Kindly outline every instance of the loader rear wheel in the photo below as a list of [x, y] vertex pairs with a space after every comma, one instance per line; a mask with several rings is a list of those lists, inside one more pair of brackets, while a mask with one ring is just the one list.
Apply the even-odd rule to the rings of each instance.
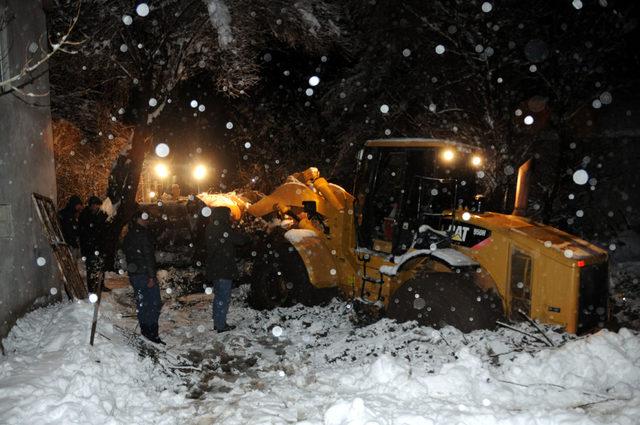
[[469, 332], [479, 329], [492, 329], [496, 327], [496, 321], [505, 318], [501, 299], [493, 290], [485, 291], [474, 283], [472, 275], [465, 273], [451, 273], [421, 272], [414, 278], [409, 280], [392, 295], [387, 312], [387, 316], [400, 322], [415, 320], [422, 325], [437, 328], [447, 325], [453, 326], [464, 332]]
[[299, 303], [309, 306], [323, 304], [331, 300], [338, 293], [333, 289], [322, 289], [314, 287], [309, 280], [305, 264], [295, 248], [283, 237], [274, 236], [269, 243], [270, 248], [263, 253], [251, 278], [251, 289], [248, 300], [250, 306], [256, 309], [271, 309], [282, 306], [289, 306]]

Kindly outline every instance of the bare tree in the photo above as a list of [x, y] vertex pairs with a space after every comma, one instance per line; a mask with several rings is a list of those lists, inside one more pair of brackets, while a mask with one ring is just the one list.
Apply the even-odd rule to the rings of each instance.
[[[107, 254], [112, 255], [120, 231], [133, 212], [142, 164], [154, 134], [154, 123], [171, 99], [171, 94], [181, 82], [198, 75], [208, 74], [222, 92], [231, 97], [245, 95], [260, 79], [259, 53], [266, 43], [276, 40], [305, 48], [312, 48], [333, 42], [341, 36], [335, 22], [336, 9], [321, 2], [299, 2], [293, 6], [283, 1], [239, 1], [227, 4], [224, 0], [197, 0], [185, 1], [165, 0], [151, 4], [141, 3], [134, 8], [129, 1], [91, 0], [84, 2], [77, 25], [78, 31], [85, 39], [78, 56], [74, 58], [64, 57], [52, 66], [52, 85], [54, 96], [54, 114], [67, 118], [98, 137], [107, 135], [101, 128], [108, 127], [109, 120], [121, 122], [131, 130], [129, 149], [117, 158], [110, 176], [107, 195], [116, 208]], [[50, 17], [52, 28], [59, 28], [72, 7], [72, 0], [60, 0], [58, 10]], [[111, 110], [96, 105], [111, 105]]]
[[[76, 49], [80, 43], [72, 40], [72, 34], [77, 23], [80, 3], [75, 1], [75, 6], [77, 11], [74, 17], [70, 19], [64, 19], [61, 23], [64, 32], [58, 36], [57, 41], [42, 39], [35, 46], [32, 42], [29, 46], [24, 46], [24, 60], [20, 65], [19, 69], [13, 73], [7, 72], [8, 75], [0, 79], [0, 95], [15, 92], [24, 97], [39, 97], [48, 96], [50, 93], [35, 93], [25, 88], [33, 80], [28, 76], [39, 71], [56, 54], [61, 53], [76, 54]], [[8, 30], [13, 19], [10, 9], [3, 9], [0, 18], [0, 33], [4, 30]], [[4, 61], [11, 53], [8, 49], [7, 51], [0, 51], [0, 61]]]

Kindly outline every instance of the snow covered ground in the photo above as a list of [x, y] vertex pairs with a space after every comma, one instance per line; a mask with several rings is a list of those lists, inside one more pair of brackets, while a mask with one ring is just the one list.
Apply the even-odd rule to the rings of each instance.
[[[235, 291], [229, 321], [239, 327], [223, 335], [213, 334], [210, 316], [211, 295], [197, 294], [178, 298], [163, 287], [164, 305], [161, 318], [161, 333], [169, 345], [166, 351], [147, 350], [131, 332], [137, 332], [131, 293], [125, 279], [113, 278], [109, 284], [117, 289], [105, 295], [95, 347], [88, 344], [92, 304], [67, 302], [34, 311], [19, 321], [4, 343], [8, 355], [0, 358], [0, 424], [323, 424], [330, 425], [519, 424], [637, 424], [640, 417], [640, 334], [626, 329], [577, 338], [550, 330], [546, 331], [558, 347], [548, 348], [533, 338], [510, 330], [480, 331], [465, 335], [452, 328], [437, 330], [384, 320], [368, 325], [354, 325], [349, 304], [336, 301], [325, 307], [305, 308], [300, 306], [267, 312], [253, 311], [244, 302], [246, 287]], [[519, 329], [535, 333], [523, 325]]]

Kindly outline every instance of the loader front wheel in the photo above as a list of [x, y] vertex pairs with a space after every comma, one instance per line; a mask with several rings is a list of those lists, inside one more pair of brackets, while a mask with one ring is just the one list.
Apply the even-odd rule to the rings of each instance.
[[331, 300], [337, 293], [332, 289], [320, 289], [313, 286], [310, 282], [304, 262], [296, 250], [283, 236], [280, 240], [272, 240], [256, 265], [257, 266], [251, 278], [251, 288], [248, 301], [251, 307], [257, 309], [272, 309], [281, 306], [285, 307], [299, 303], [310, 306], [322, 304]]
[[492, 329], [496, 327], [496, 321], [503, 319], [504, 315], [502, 300], [493, 290], [484, 290], [475, 284], [471, 273], [451, 273], [421, 272], [414, 278], [409, 280], [392, 295], [387, 312], [387, 316], [400, 322], [416, 320], [421, 325], [439, 328], [446, 325], [450, 325], [457, 328], [463, 332], [469, 332], [479, 329]]

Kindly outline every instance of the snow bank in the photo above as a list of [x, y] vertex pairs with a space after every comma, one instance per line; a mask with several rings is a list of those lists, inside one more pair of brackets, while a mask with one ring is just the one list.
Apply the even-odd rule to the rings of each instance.
[[351, 304], [335, 301], [325, 307], [295, 307], [255, 312], [244, 304], [247, 287], [236, 289], [227, 320], [238, 328], [222, 335], [211, 332], [211, 295], [198, 294], [178, 299], [162, 291], [164, 305], [159, 326], [172, 357], [182, 353], [194, 361], [193, 374], [183, 380], [159, 372], [150, 361], [143, 359], [119, 337], [116, 327], [135, 328], [130, 289], [122, 287], [106, 295], [96, 345], [93, 349], [87, 344], [92, 308], [86, 303], [60, 304], [33, 312], [20, 320], [4, 343], [9, 356], [0, 358], [0, 423], [17, 424], [106, 424], [275, 424], [296, 423], [306, 425], [461, 425], [549, 425], [602, 424], [635, 425], [640, 414], [640, 335], [624, 329], [616, 333], [605, 331], [583, 338], [547, 331], [558, 348], [550, 348], [512, 330], [478, 331], [465, 335], [450, 326], [439, 330], [384, 319], [367, 326], [355, 326], [350, 320]]
[[19, 320], [4, 343], [8, 356], [0, 359], [0, 424], [115, 424], [119, 423], [136, 424], [150, 423], [159, 424], [181, 424], [195, 412], [185, 402], [185, 397], [170, 390], [176, 384], [157, 371], [149, 360], [141, 360], [135, 350], [120, 341], [112, 326], [102, 321], [99, 332], [108, 338], [98, 335], [94, 347], [88, 345], [93, 306], [86, 303], [70, 303], [57, 305], [36, 311]]

